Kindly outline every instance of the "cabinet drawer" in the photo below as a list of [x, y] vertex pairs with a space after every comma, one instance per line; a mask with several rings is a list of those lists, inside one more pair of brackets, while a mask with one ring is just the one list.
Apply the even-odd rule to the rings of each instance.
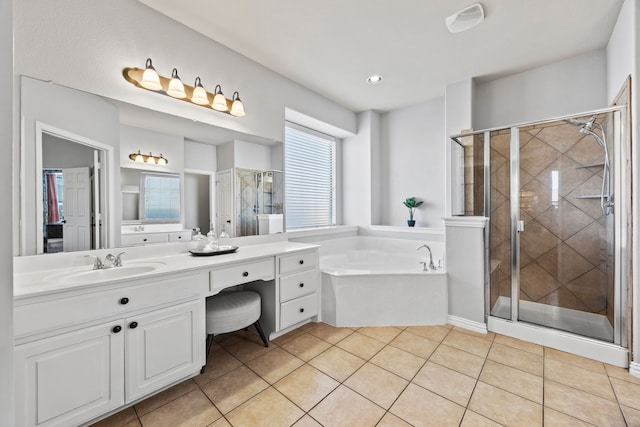
[[283, 329], [301, 321], [305, 320], [317, 315], [318, 311], [318, 295], [316, 293], [310, 295], [304, 296], [281, 304], [280, 313], [280, 329]]
[[183, 231], [179, 232], [172, 232], [168, 233], [168, 241], [170, 242], [183, 241], [190, 241], [191, 239], [192, 232], [190, 231]]
[[257, 280], [270, 280], [274, 279], [274, 262], [272, 258], [247, 262], [246, 263], [215, 269], [210, 272], [210, 290], [213, 292], [218, 291], [224, 288], [250, 282]]
[[203, 276], [198, 273], [175, 278], [155, 281], [139, 284], [132, 282], [130, 286], [57, 299], [29, 304], [17, 305], [14, 310], [14, 330], [16, 338], [107, 317], [189, 298], [197, 297], [204, 292]]
[[286, 274], [316, 268], [318, 265], [318, 253], [316, 250], [311, 252], [305, 252], [279, 257], [279, 274]]
[[163, 243], [168, 241], [167, 233], [142, 233], [138, 234], [121, 234], [121, 245], [124, 246], [140, 245], [154, 243]]
[[301, 296], [317, 292], [319, 281], [319, 270], [311, 270], [300, 273], [280, 277], [280, 302], [285, 302]]

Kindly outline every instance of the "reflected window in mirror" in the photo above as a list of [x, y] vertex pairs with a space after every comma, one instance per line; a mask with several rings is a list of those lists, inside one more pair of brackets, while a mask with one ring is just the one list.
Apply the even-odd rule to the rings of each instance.
[[140, 177], [140, 219], [144, 222], [175, 223], [180, 222], [180, 217], [181, 213], [180, 208], [181, 201], [180, 182], [180, 176], [176, 174], [166, 174], [145, 172], [141, 172]]
[[45, 169], [42, 174], [43, 198], [43, 220], [44, 252], [48, 253], [59, 252], [63, 251], [62, 240], [62, 226], [64, 217], [63, 182], [63, 175], [62, 170]]

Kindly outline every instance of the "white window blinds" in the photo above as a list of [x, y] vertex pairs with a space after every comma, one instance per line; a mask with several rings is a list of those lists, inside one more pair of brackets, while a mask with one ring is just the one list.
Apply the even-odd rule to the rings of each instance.
[[285, 167], [286, 229], [317, 227], [335, 225], [335, 138], [323, 134], [292, 123], [287, 122], [285, 129]]

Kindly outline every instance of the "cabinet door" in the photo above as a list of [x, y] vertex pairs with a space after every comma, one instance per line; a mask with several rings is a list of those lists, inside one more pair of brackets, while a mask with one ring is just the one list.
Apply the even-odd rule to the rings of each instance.
[[204, 364], [206, 334], [205, 329], [204, 298], [129, 318], [125, 321], [126, 335], [126, 402], [128, 403], [143, 396], [199, 371]]
[[124, 404], [124, 329], [122, 320], [86, 328], [81, 330], [21, 345], [15, 347], [16, 426], [57, 426], [78, 425]]

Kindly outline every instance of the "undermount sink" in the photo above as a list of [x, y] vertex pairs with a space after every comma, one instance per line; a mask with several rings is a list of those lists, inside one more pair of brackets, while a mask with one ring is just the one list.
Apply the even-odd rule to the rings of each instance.
[[70, 283], [90, 283], [129, 277], [152, 272], [166, 265], [160, 262], [151, 262], [149, 263], [133, 263], [118, 267], [114, 267], [102, 269], [77, 271], [77, 270], [58, 273], [50, 278], [56, 281]]

